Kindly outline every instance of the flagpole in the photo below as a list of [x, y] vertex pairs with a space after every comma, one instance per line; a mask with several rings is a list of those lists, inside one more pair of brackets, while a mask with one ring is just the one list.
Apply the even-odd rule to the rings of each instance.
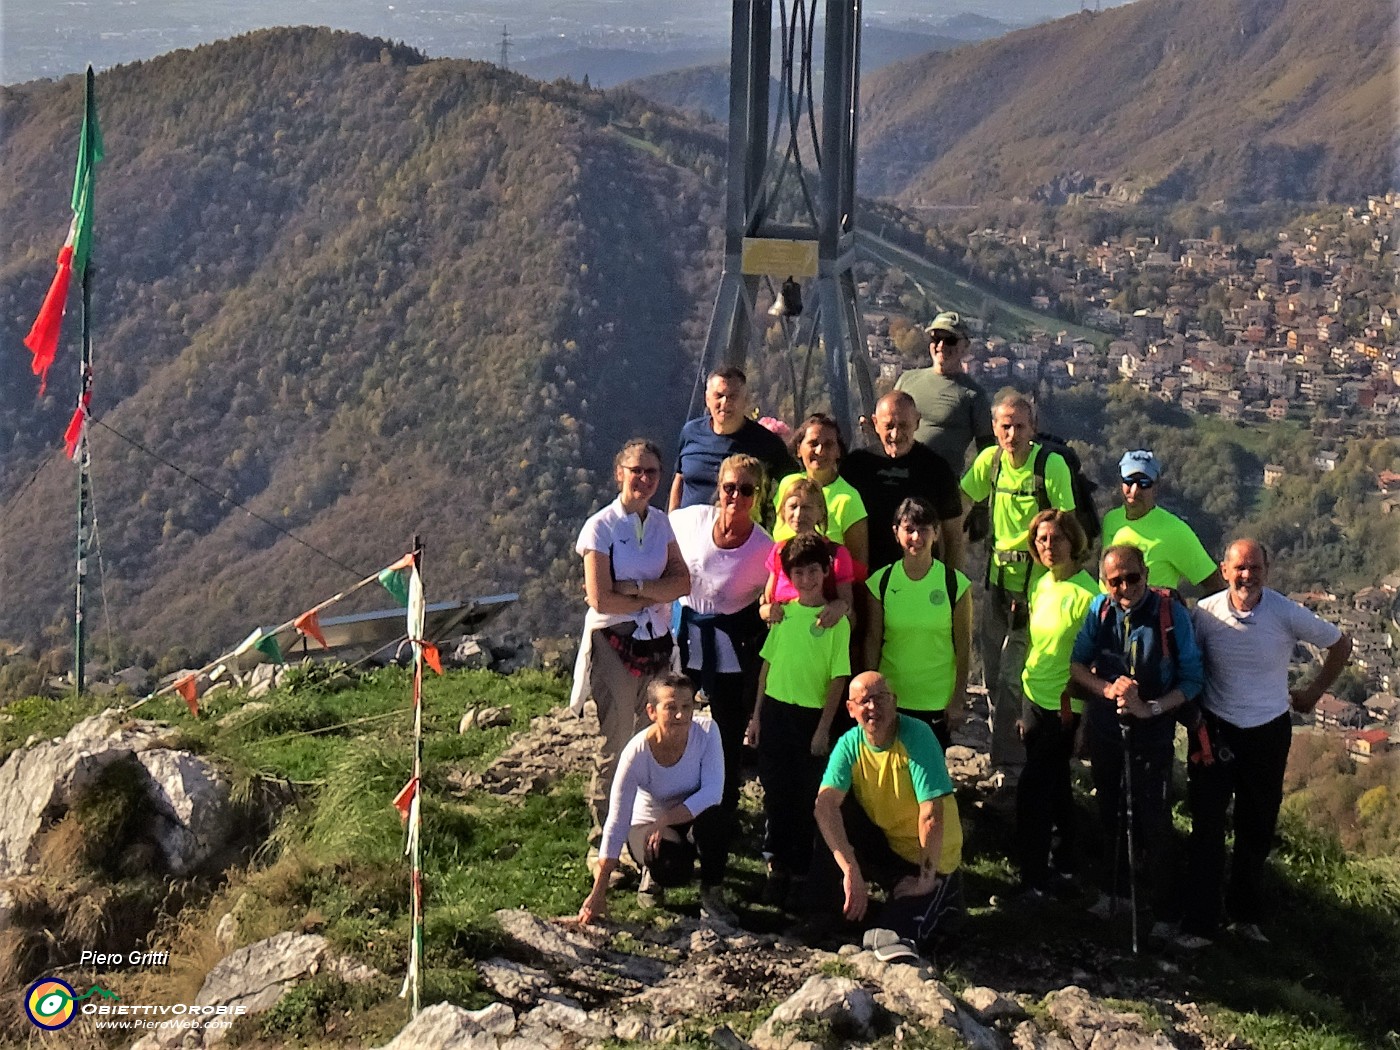
[[[91, 459], [86, 427], [80, 436], [76, 536], [75, 610], [74, 623], [74, 690], [79, 695], [85, 690], [86, 668], [86, 630], [85, 617], [87, 564], [91, 534], [88, 526], [90, 514], [90, 477]], [[83, 260], [81, 279], [82, 302], [80, 381], [79, 405], [85, 404], [83, 395], [90, 392], [92, 379], [91, 312], [91, 254]], [[93, 68], [90, 64], [86, 69], [84, 134], [88, 132], [88, 119], [94, 115], [94, 100], [95, 76]], [[88, 149], [88, 143], [84, 142], [79, 149]]]

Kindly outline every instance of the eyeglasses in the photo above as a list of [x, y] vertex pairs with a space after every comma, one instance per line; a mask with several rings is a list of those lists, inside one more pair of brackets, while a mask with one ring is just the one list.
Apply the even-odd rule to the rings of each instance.
[[728, 496], [740, 495], [746, 498], [753, 498], [756, 492], [756, 486], [751, 483], [744, 483], [726, 482], [721, 485], [722, 492]]
[[1122, 587], [1128, 587], [1135, 586], [1142, 582], [1143, 577], [1141, 573], [1127, 573], [1114, 577], [1107, 578], [1106, 582], [1110, 588], [1116, 589]]
[[660, 469], [656, 468], [636, 466], [626, 466], [622, 467], [634, 478], [642, 478], [647, 479], [659, 477]]
[[1130, 488], [1135, 486], [1142, 490], [1148, 490], [1154, 487], [1155, 482], [1150, 478], [1143, 476], [1135, 476], [1131, 478], [1125, 477], [1120, 479], [1124, 488]]

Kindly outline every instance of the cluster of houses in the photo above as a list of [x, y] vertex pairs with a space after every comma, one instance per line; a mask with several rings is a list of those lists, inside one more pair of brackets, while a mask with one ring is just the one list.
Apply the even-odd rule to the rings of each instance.
[[1363, 675], [1369, 696], [1361, 704], [1328, 693], [1323, 696], [1310, 717], [1300, 720], [1319, 731], [1341, 736], [1352, 759], [1363, 764], [1400, 747], [1400, 670], [1394, 645], [1394, 635], [1400, 628], [1395, 619], [1400, 583], [1400, 572], [1384, 577], [1378, 585], [1362, 589], [1352, 596], [1349, 605], [1330, 592], [1308, 592], [1289, 595], [1348, 631], [1354, 642], [1351, 666]]
[[[1277, 245], [1257, 258], [1219, 240], [1185, 239], [1165, 246], [1159, 238], [1140, 237], [1131, 243], [1086, 244], [1071, 236], [1051, 237], [1029, 229], [986, 229], [971, 235], [1015, 248], [1031, 262], [1040, 287], [1033, 304], [1049, 312], [1066, 295], [1085, 305], [1083, 321], [1115, 337], [1106, 343], [1036, 332], [1025, 343], [987, 337], [973, 367], [988, 381], [1059, 386], [1126, 381], [1187, 411], [1247, 422], [1293, 418], [1311, 425], [1321, 439], [1400, 435], [1400, 277], [1394, 266], [1394, 249], [1400, 241], [1400, 193], [1392, 191], [1345, 210], [1337, 221], [1304, 224], [1278, 235]], [[1166, 300], [1148, 309], [1122, 312], [1123, 292], [1144, 278], [1157, 278]], [[877, 327], [869, 348], [883, 373], [896, 374], [903, 365]]]

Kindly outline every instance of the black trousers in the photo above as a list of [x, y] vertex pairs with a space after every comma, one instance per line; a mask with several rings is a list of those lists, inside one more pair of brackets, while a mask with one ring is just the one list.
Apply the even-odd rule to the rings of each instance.
[[[720, 734], [725, 761], [725, 778], [721, 809], [732, 817], [737, 811], [742, 779], [743, 737], [754, 708], [756, 677], [740, 672], [718, 673], [713, 676], [713, 691], [708, 697], [710, 713]], [[698, 690], [701, 684], [701, 671], [687, 668], [684, 672]]]
[[729, 838], [725, 819], [716, 807], [709, 807], [688, 823], [672, 826], [680, 837], [677, 842], [663, 836], [655, 856], [645, 857], [645, 847], [629, 840], [628, 847], [635, 860], [649, 871], [657, 885], [664, 887], [686, 885], [693, 877], [695, 861], [698, 855], [700, 867], [700, 879], [702, 887], [718, 886], [723, 882], [729, 853]]
[[[933, 893], [917, 896], [896, 898], [892, 896], [895, 885], [906, 876], [918, 876], [920, 866], [895, 853], [883, 831], [871, 820], [852, 793], [847, 793], [841, 812], [846, 832], [862, 874], [867, 882], [885, 890], [888, 900], [882, 905], [873, 904], [863, 923], [866, 928], [881, 927], [894, 930], [899, 936], [921, 947], [933, 937], [940, 921], [961, 902], [961, 877], [958, 871], [941, 877]], [[843, 876], [832, 852], [819, 836], [815, 847], [809, 879], [809, 897], [814, 915], [840, 916], [844, 906]]]
[[1066, 873], [1073, 872], [1075, 860], [1075, 817], [1070, 768], [1076, 734], [1082, 716], [1074, 713], [1067, 724], [1059, 712], [1045, 709], [1030, 701], [1024, 701], [1022, 716], [1026, 762], [1017, 786], [1016, 803], [1016, 839], [1017, 859], [1023, 887], [1043, 890], [1047, 887], [1055, 834], [1059, 832], [1059, 847], [1055, 851], [1054, 863], [1057, 870]]
[[1125, 831], [1123, 781], [1125, 746], [1121, 737], [1096, 731], [1091, 727], [1087, 734], [1100, 821], [1104, 836], [1104, 858], [1099, 871], [1100, 889], [1124, 897], [1130, 896], [1131, 867], [1136, 867], [1140, 887], [1144, 887], [1156, 920], [1169, 919], [1176, 911], [1179, 899], [1175, 891], [1174, 862], [1171, 855], [1170, 820], [1168, 796], [1173, 747], [1171, 739], [1149, 745], [1137, 741], [1130, 730], [1127, 752], [1131, 755], [1131, 769], [1133, 810], [1134, 864], [1130, 866]]
[[1188, 891], [1182, 929], [1204, 936], [1213, 936], [1220, 926], [1226, 855], [1227, 810], [1234, 799], [1234, 845], [1229, 884], [1224, 896], [1224, 910], [1234, 922], [1258, 923], [1263, 911], [1262, 876], [1275, 833], [1292, 733], [1291, 716], [1287, 713], [1258, 727], [1240, 728], [1207, 712], [1215, 754], [1213, 765], [1191, 764], [1188, 773], [1188, 796], [1193, 823], [1188, 848]]
[[760, 713], [759, 774], [763, 789], [766, 824], [764, 851], [776, 867], [796, 876], [807, 875], [817, 835], [814, 813], [815, 802], [827, 760], [810, 754], [810, 744], [820, 720], [821, 709], [802, 707], [765, 696]]

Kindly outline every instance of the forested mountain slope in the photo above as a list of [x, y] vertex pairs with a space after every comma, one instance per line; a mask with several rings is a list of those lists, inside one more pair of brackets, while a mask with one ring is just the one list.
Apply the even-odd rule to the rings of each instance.
[[884, 69], [862, 81], [860, 190], [909, 202], [956, 203], [1034, 194], [1061, 200], [1065, 191], [1103, 190], [1120, 199], [1235, 201], [1355, 199], [1396, 185], [1396, 18], [1391, 0], [1317, 4], [1306, 0], [1140, 0], [1097, 13], [1085, 12], [949, 53], [929, 55]]
[[[304, 28], [268, 31], [104, 72], [96, 81], [107, 155], [99, 170], [95, 259], [96, 417], [154, 454], [205, 480], [349, 566], [338, 567], [184, 479], [178, 472], [100, 426], [92, 434], [102, 557], [114, 631], [147, 644], [222, 644], [257, 622], [278, 621], [399, 555], [416, 531], [427, 543], [425, 574], [431, 598], [521, 589], [525, 628], [575, 621], [582, 608], [572, 544], [583, 517], [612, 494], [611, 455], [634, 432], [672, 441], [688, 399], [718, 258], [712, 239], [723, 167], [711, 141], [644, 109], [639, 99], [534, 83], [481, 63], [427, 60], [410, 49], [352, 35]], [[82, 86], [78, 77], [0, 91], [0, 475], [0, 636], [28, 636], [70, 614], [74, 470], [62, 458], [60, 436], [76, 395], [77, 292], [47, 396], [39, 401], [21, 341], [45, 292], [66, 226]], [[101, 607], [95, 591], [90, 613], [101, 630]]]

